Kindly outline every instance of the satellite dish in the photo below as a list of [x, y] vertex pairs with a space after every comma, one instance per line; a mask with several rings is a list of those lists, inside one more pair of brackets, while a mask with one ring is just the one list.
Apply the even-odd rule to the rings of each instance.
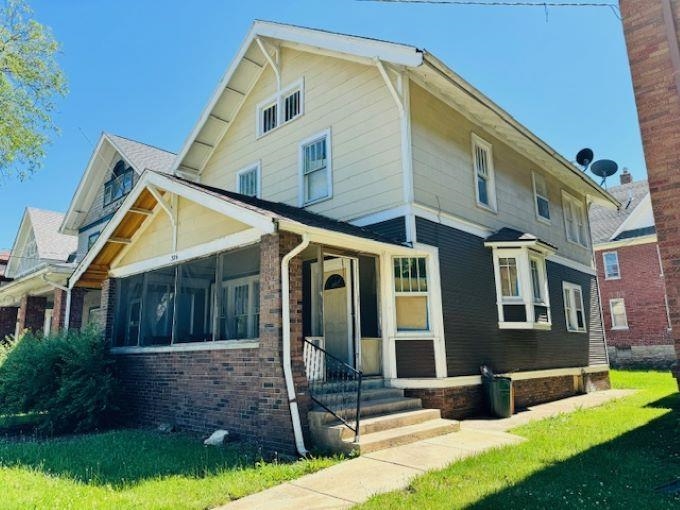
[[582, 167], [584, 172], [592, 161], [593, 161], [594, 155], [593, 151], [589, 148], [584, 148], [577, 153], [576, 158], [576, 162]]
[[594, 162], [590, 169], [592, 173], [602, 178], [600, 185], [603, 186], [607, 178], [613, 175], [618, 171], [618, 167], [617, 163], [611, 160], [602, 159]]

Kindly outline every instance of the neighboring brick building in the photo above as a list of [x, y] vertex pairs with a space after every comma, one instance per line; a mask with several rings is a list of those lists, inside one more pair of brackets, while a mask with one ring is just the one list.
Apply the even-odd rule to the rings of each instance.
[[605, 331], [611, 364], [615, 366], [639, 366], [668, 367], [676, 360], [669, 320], [664, 277], [661, 265], [647, 181], [631, 182], [630, 174], [626, 170], [621, 176], [621, 185], [608, 189], [622, 204], [621, 210], [615, 211], [595, 206], [591, 209], [590, 217], [601, 298]]
[[[661, 257], [665, 273], [670, 317], [673, 328], [676, 353], [680, 352], [680, 261], [680, 231], [678, 227], [678, 215], [680, 211], [680, 137], [680, 52], [677, 29], [680, 19], [680, 2], [676, 0], [621, 0], [620, 4], [642, 137], [645, 153], [649, 183]], [[680, 380], [680, 366], [674, 364], [674, 375]]]

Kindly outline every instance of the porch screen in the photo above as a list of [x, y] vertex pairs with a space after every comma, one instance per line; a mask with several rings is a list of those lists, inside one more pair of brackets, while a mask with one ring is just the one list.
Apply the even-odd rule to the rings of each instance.
[[259, 305], [260, 287], [259, 278], [260, 260], [259, 245], [200, 259], [142, 274], [119, 279], [118, 301], [114, 324], [113, 345], [120, 347], [127, 346], [163, 346], [175, 344], [220, 340], [255, 339], [259, 337]]

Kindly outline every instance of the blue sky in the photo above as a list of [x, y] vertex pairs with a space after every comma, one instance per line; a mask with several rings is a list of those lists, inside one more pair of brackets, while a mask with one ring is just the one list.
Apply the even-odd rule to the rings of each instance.
[[429, 50], [571, 160], [582, 146], [593, 147], [597, 158], [610, 158], [629, 168], [637, 180], [646, 174], [621, 23], [608, 8], [548, 8], [547, 23], [544, 8], [416, 5], [363, 2], [351, 0], [282, 1], [134, 0], [31, 0], [36, 19], [51, 27], [62, 46], [60, 61], [69, 80], [70, 94], [60, 102], [56, 121], [62, 131], [49, 148], [43, 169], [29, 180], [20, 183], [12, 181], [0, 183], [0, 248], [11, 247], [24, 207], [29, 206], [65, 211], [101, 131], [112, 132], [177, 152], [195, 122], [254, 19], [273, 20], [408, 43]]

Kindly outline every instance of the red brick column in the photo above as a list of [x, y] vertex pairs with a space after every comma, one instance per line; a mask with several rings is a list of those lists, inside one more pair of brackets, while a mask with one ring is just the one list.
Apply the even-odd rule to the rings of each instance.
[[23, 295], [17, 315], [17, 321], [19, 325], [19, 333], [26, 329], [36, 332], [42, 331], [44, 324], [45, 311], [47, 301], [46, 297], [38, 296], [33, 296]]
[[56, 333], [61, 331], [64, 327], [66, 314], [66, 308], [68, 300], [67, 296], [67, 292], [58, 288], [54, 288], [54, 295], [53, 312], [52, 321], [52, 332]]
[[[676, 59], [678, 44], [677, 30], [680, 26], [680, 1], [671, 0], [671, 16], [665, 16], [664, 9], [665, 0], [620, 0], [620, 4], [644, 149], [653, 209], [666, 282], [669, 307], [676, 353], [680, 355], [680, 232], [678, 228], [680, 176], [680, 78], [680, 66]], [[674, 373], [680, 384], [680, 368], [676, 363]]]
[[[66, 309], [68, 301], [67, 296], [67, 292], [59, 288], [55, 288], [54, 295], [54, 300], [52, 326], [52, 331], [57, 332], [63, 330], [66, 323]], [[71, 292], [69, 325], [68, 326], [69, 330], [79, 330], [81, 326], [82, 322], [83, 303], [86, 290], [81, 288], [73, 288]]]
[[[282, 232], [282, 233], [262, 236], [261, 243], [260, 292], [260, 335], [259, 358], [260, 385], [258, 402], [262, 440], [268, 447], [291, 453], [295, 453], [292, 421], [282, 365], [282, 317], [281, 298], [281, 258], [301, 242], [300, 236]], [[300, 260], [294, 259], [290, 263], [291, 333], [291, 356], [299, 410], [303, 428], [307, 429], [307, 413], [309, 406], [306, 381], [302, 361], [302, 265]]]
[[71, 291], [69, 326], [68, 327], [70, 331], [79, 331], [82, 326], [84, 299], [87, 290], [83, 288], [73, 288]]
[[18, 307], [4, 307], [0, 309], [0, 344], [4, 338], [9, 335], [14, 335], [16, 327], [18, 311]]
[[109, 278], [103, 282], [101, 292], [101, 324], [99, 325], [104, 334], [104, 338], [113, 344], [113, 326], [116, 303], [117, 280]]

